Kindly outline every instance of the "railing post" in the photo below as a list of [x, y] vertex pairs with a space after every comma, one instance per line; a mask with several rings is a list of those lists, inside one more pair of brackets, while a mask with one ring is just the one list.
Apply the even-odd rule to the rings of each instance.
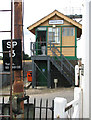
[[64, 98], [56, 97], [54, 100], [54, 119], [57, 118], [67, 118], [67, 115], [65, 111], [65, 108], [67, 104], [67, 100]]
[[82, 89], [77, 87], [75, 87], [74, 90], [74, 100], [78, 99], [78, 105], [74, 106], [74, 113], [72, 118], [82, 118]]
[[32, 43], [33, 45], [33, 55], [36, 55], [36, 42]]
[[79, 72], [79, 68], [77, 64], [75, 67], [75, 86], [79, 86], [79, 78], [78, 80]]
[[61, 72], [63, 69], [63, 58], [61, 54], [61, 61], [62, 59], [61, 66]]
[[71, 65], [70, 68], [70, 79], [72, 86], [73, 84], [72, 80], [73, 80], [71, 72], [72, 72]]

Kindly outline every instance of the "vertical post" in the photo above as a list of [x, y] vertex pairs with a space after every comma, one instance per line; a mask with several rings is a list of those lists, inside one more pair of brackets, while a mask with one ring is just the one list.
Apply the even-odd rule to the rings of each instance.
[[27, 102], [27, 120], [29, 120], [29, 97], [28, 95]]
[[74, 114], [76, 114], [75, 118], [76, 117], [77, 118], [82, 118], [82, 92], [81, 88], [77, 87], [75, 87], [74, 90], [74, 100], [78, 99], [79, 101], [78, 100], [78, 105], [75, 105], [74, 107], [74, 111], [73, 118], [74, 118]]
[[90, 93], [91, 89], [91, 0], [89, 2], [89, 84], [88, 82], [89, 86], [89, 92], [88, 90], [89, 96], [89, 117], [91, 120], [91, 91]]
[[34, 109], [33, 114], [33, 120], [35, 120], [35, 113], [36, 103], [36, 99], [34, 97], [34, 104], [33, 111]]
[[48, 79], [47, 84], [48, 88], [52, 87], [51, 86], [51, 79], [50, 66], [50, 58], [48, 56], [47, 65], [47, 70], [48, 72], [47, 73], [48, 76], [47, 79], [48, 77], [47, 81]]
[[78, 87], [79, 86], [79, 82], [78, 78], [79, 74], [79, 68], [77, 64], [75, 67], [75, 86]]
[[48, 108], [48, 98], [46, 101], [46, 120], [47, 120], [47, 116]]
[[11, 0], [11, 51], [10, 64], [10, 119], [12, 119], [12, 46], [13, 32], [13, 0]]
[[4, 102], [4, 96], [2, 99], [2, 115], [4, 115], [4, 106], [3, 108]]
[[52, 100], [52, 120], [54, 120], [54, 100]]
[[[23, 25], [22, 25], [23, 23], [22, 23], [22, 0], [21, 0], [21, 2], [14, 2], [14, 37], [15, 39], [21, 39], [21, 43], [23, 43], [23, 40], [22, 41]], [[14, 82], [16, 81], [17, 82], [17, 81], [23, 81], [23, 70], [14, 71], [14, 79], [16, 80]], [[23, 58], [23, 54], [21, 53], [22, 54], [22, 58]], [[22, 44], [22, 46], [24, 45]], [[22, 89], [23, 89], [23, 88]], [[22, 91], [23, 91], [23, 90]]]
[[32, 87], [33, 89], [36, 85], [36, 75], [35, 77], [36, 73], [36, 67], [33, 59], [32, 61]]
[[[21, 47], [22, 50], [20, 51], [23, 51], [23, 36], [22, 38], [23, 34], [23, 18], [22, 15], [23, 17], [22, 13], [23, 14], [22, 10], [23, 12], [22, 7], [22, 3], [23, 5], [22, 0], [17, 0], [19, 1], [14, 0], [14, 38], [17, 39], [21, 39], [22, 49]], [[15, 70], [14, 73], [14, 82], [13, 91], [15, 94], [19, 93], [23, 93], [24, 91], [23, 75], [23, 70]], [[21, 107], [24, 112], [24, 102], [21, 102]], [[22, 58], [23, 61], [23, 52], [21, 52]], [[24, 113], [23, 116], [21, 117], [24, 117]]]
[[54, 100], [54, 119], [57, 118], [58, 119], [63, 118], [67, 118], [67, 115], [65, 111], [65, 108], [67, 104], [67, 100], [64, 98], [56, 97]]
[[42, 110], [42, 98], [40, 101], [40, 120], [41, 120]]

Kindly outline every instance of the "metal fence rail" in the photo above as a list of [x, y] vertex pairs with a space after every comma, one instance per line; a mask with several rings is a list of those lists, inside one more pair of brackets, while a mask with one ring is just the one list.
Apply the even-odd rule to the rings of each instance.
[[53, 100], [51, 106], [49, 106], [49, 102], [48, 99], [46, 100], [44, 105], [43, 106], [43, 102], [42, 98], [39, 102], [39, 105], [37, 105], [37, 101], [38, 100], [34, 99], [34, 109], [33, 120], [37, 119], [36, 118], [40, 120], [43, 119], [47, 120], [48, 119], [50, 118], [52, 120], [54, 119], [54, 102]]
[[[41, 41], [43, 42], [31, 42], [30, 45], [31, 55], [42, 55], [42, 48], [43, 44], [45, 47], [47, 44], [48, 43]], [[45, 50], [47, 54], [47, 46], [45, 49]]]
[[[30, 120], [34, 120], [38, 119], [41, 120], [43, 119], [48, 120], [50, 118], [52, 120], [54, 120], [54, 100], [52, 101], [47, 100], [49, 99], [45, 100], [42, 99], [38, 100], [35, 98], [34, 98], [32, 102], [29, 102], [29, 97], [27, 96], [22, 100], [27, 100], [24, 104], [24, 119], [28, 120], [32, 119]], [[0, 107], [2, 107], [1, 111], [0, 112], [0, 118], [7, 120], [10, 120], [10, 104], [8, 101], [7, 103], [4, 96], [2, 99], [2, 103], [0, 103]], [[21, 115], [19, 114], [15, 114], [13, 111], [13, 116], [12, 120], [14, 119], [14, 120], [18, 118], [18, 119], [22, 119], [18, 117]], [[21, 98], [17, 100], [23, 99]], [[9, 99], [8, 100], [9, 102]]]

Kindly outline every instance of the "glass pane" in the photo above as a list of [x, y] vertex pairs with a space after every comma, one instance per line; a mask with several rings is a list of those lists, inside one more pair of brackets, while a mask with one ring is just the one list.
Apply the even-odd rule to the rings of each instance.
[[49, 32], [52, 32], [52, 28], [49, 28]]
[[67, 27], [63, 28], [63, 36], [74, 36], [74, 28], [70, 28]]
[[62, 33], [64, 37], [65, 35], [65, 29], [63, 27], [63, 32]]
[[68, 34], [67, 30], [68, 31], [66, 27], [64, 28], [63, 29], [63, 36], [67, 36], [67, 32]]
[[52, 42], [57, 42], [55, 43], [59, 42], [60, 38], [60, 28], [49, 28], [49, 34], [48, 32], [49, 36], [49, 41]]
[[55, 27], [54, 29], [53, 27], [52, 32], [56, 32]]
[[74, 28], [71, 28], [71, 36], [74, 36]]

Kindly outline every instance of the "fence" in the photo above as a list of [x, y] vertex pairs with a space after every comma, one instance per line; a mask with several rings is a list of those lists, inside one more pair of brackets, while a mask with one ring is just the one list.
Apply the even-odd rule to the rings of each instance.
[[[54, 119], [54, 101], [50, 101], [48, 99], [44, 101], [45, 100], [39, 99], [41, 100], [34, 99], [32, 103], [31, 101], [29, 104], [29, 100], [28, 98], [26, 102], [25, 100], [24, 107], [24, 119], [28, 120], [32, 119], [30, 120], [34, 120], [39, 119], [39, 120], [44, 119], [46, 120], [50, 118], [52, 120]], [[10, 115], [9, 117], [10, 111], [10, 105], [8, 101], [7, 103], [8, 100], [9, 102], [9, 99], [6, 101], [6, 100], [3, 96], [2, 100], [2, 104], [0, 104], [0, 106], [1, 108], [2, 106], [2, 110], [0, 107], [0, 113], [0, 118], [7, 120], [10, 120]], [[17, 118], [16, 119], [22, 118], [22, 114], [14, 113], [14, 110], [13, 113], [13, 119]], [[16, 107], [15, 104], [14, 107]], [[51, 104], [49, 103], [51, 102]]]
[[[57, 117], [58, 119], [65, 118], [82, 118], [82, 90], [81, 88], [75, 87], [74, 90], [74, 100], [70, 101], [72, 102], [67, 103], [67, 100], [64, 98], [57, 97], [52, 101], [48, 100], [40, 99], [39, 100], [35, 99], [33, 101], [29, 102], [31, 99], [29, 101], [29, 97], [27, 100], [24, 104], [24, 118], [27, 120], [32, 119], [30, 120], [34, 120], [39, 119], [39, 120], [43, 119], [48, 120], [50, 118], [52, 120], [56, 119]], [[11, 119], [9, 118], [10, 110], [10, 105], [4, 98], [3, 96], [2, 104], [0, 104], [1, 107], [2, 105], [2, 110], [0, 112], [0, 118], [3, 117], [7, 120]], [[21, 114], [15, 113], [13, 111], [13, 118], [21, 118]], [[25, 98], [24, 100], [26, 100]], [[15, 105], [14, 106], [15, 108]]]
[[82, 98], [82, 92], [81, 88], [76, 87], [75, 89], [74, 87], [74, 100], [69, 103], [66, 102], [68, 101], [64, 98], [58, 98], [58, 97], [54, 99], [54, 118], [82, 118], [82, 114], [81, 109], [82, 111], [82, 102], [81, 104]]

